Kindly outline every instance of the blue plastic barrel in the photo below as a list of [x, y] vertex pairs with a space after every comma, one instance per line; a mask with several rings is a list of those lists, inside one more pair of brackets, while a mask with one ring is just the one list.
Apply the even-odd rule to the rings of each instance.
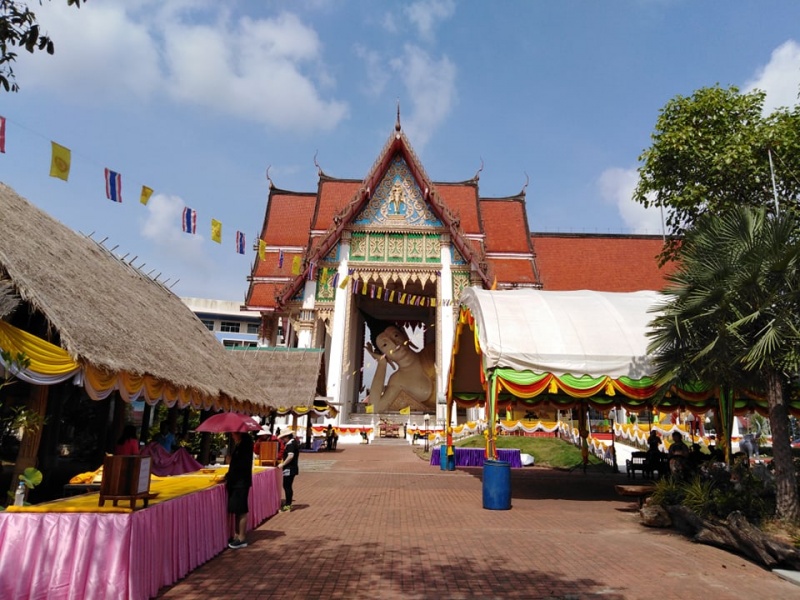
[[455, 455], [447, 456], [447, 446], [443, 444], [440, 447], [440, 469], [443, 471], [451, 471], [455, 470]]
[[511, 508], [511, 491], [510, 464], [508, 461], [490, 460], [485, 460], [483, 468], [483, 508], [493, 510], [507, 510]]

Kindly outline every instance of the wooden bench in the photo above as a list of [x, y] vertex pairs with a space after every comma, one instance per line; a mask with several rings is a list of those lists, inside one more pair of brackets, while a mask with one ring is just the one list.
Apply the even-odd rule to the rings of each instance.
[[653, 472], [649, 462], [648, 457], [646, 452], [633, 452], [630, 459], [626, 459], [626, 465], [627, 477], [630, 479], [636, 479], [636, 471], [641, 472], [643, 478], [648, 477], [652, 478]]
[[637, 497], [639, 507], [641, 510], [645, 499], [655, 491], [655, 485], [616, 485], [615, 489], [618, 495], [629, 497]]
[[652, 479], [656, 477], [656, 472], [660, 477], [669, 473], [669, 462], [668, 458], [665, 454], [661, 453], [656, 461], [652, 461], [646, 452], [638, 451], [640, 452], [633, 452], [630, 459], [626, 460], [627, 477], [635, 479], [636, 470], [641, 472], [643, 478], [648, 478]]

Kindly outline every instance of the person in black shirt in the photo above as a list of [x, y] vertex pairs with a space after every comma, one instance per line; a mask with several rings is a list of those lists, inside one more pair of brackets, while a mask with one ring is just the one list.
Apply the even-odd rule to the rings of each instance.
[[228, 472], [225, 476], [225, 482], [228, 495], [228, 512], [234, 515], [234, 533], [228, 544], [229, 548], [235, 549], [247, 546], [246, 536], [247, 526], [247, 519], [249, 510], [248, 501], [249, 492], [252, 485], [253, 441], [249, 433], [232, 432], [233, 444]]
[[298, 473], [299, 445], [292, 431], [288, 428], [279, 434], [280, 441], [285, 439], [286, 443], [282, 460], [278, 465], [283, 471], [283, 486], [285, 498], [284, 505], [281, 510], [285, 512], [291, 511], [293, 498], [293, 480]]

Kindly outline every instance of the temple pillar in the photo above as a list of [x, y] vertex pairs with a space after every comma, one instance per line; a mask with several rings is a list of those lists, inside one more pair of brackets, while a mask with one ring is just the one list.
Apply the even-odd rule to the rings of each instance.
[[[339, 406], [341, 402], [341, 384], [343, 372], [347, 303], [350, 297], [348, 285], [342, 290], [337, 286], [335, 291], [334, 310], [331, 328], [331, 344], [326, 386], [326, 396], [330, 397], [335, 405]], [[348, 275], [348, 264], [350, 245], [350, 232], [344, 231], [340, 243], [340, 254], [341, 258], [338, 269], [338, 281], [343, 283]]]
[[273, 338], [275, 327], [275, 318], [274, 314], [268, 313], [261, 313], [261, 325], [259, 329], [259, 334], [258, 345], [262, 347], [268, 347], [273, 345]]
[[[437, 421], [440, 416], [440, 408], [445, 397], [448, 383], [449, 369], [451, 360], [455, 325], [453, 315], [454, 308], [453, 303], [453, 285], [451, 265], [451, 242], [449, 234], [443, 234], [441, 238], [440, 247], [441, 274], [438, 287], [439, 291], [439, 296], [437, 304], [437, 322], [439, 342], [438, 348], [437, 391]], [[446, 410], [441, 416], [446, 419], [450, 416]], [[445, 425], [448, 426], [453, 425], [453, 419]], [[457, 413], [452, 412], [453, 417]]]
[[300, 316], [298, 320], [297, 343], [297, 348], [311, 348], [312, 344], [315, 321], [315, 301], [317, 284], [315, 280], [305, 282], [302, 308], [300, 312]]

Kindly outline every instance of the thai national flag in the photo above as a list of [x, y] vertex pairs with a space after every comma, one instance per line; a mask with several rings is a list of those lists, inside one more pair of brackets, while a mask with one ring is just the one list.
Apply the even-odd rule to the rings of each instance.
[[245, 235], [240, 231], [236, 231], [236, 252], [240, 254], [245, 254]]
[[186, 207], [183, 209], [182, 224], [182, 228], [184, 232], [192, 234], [196, 234], [196, 221], [197, 215], [196, 211], [190, 208]]
[[118, 173], [105, 168], [105, 177], [106, 195], [109, 200], [120, 203], [122, 202], [121, 191], [121, 175]]

